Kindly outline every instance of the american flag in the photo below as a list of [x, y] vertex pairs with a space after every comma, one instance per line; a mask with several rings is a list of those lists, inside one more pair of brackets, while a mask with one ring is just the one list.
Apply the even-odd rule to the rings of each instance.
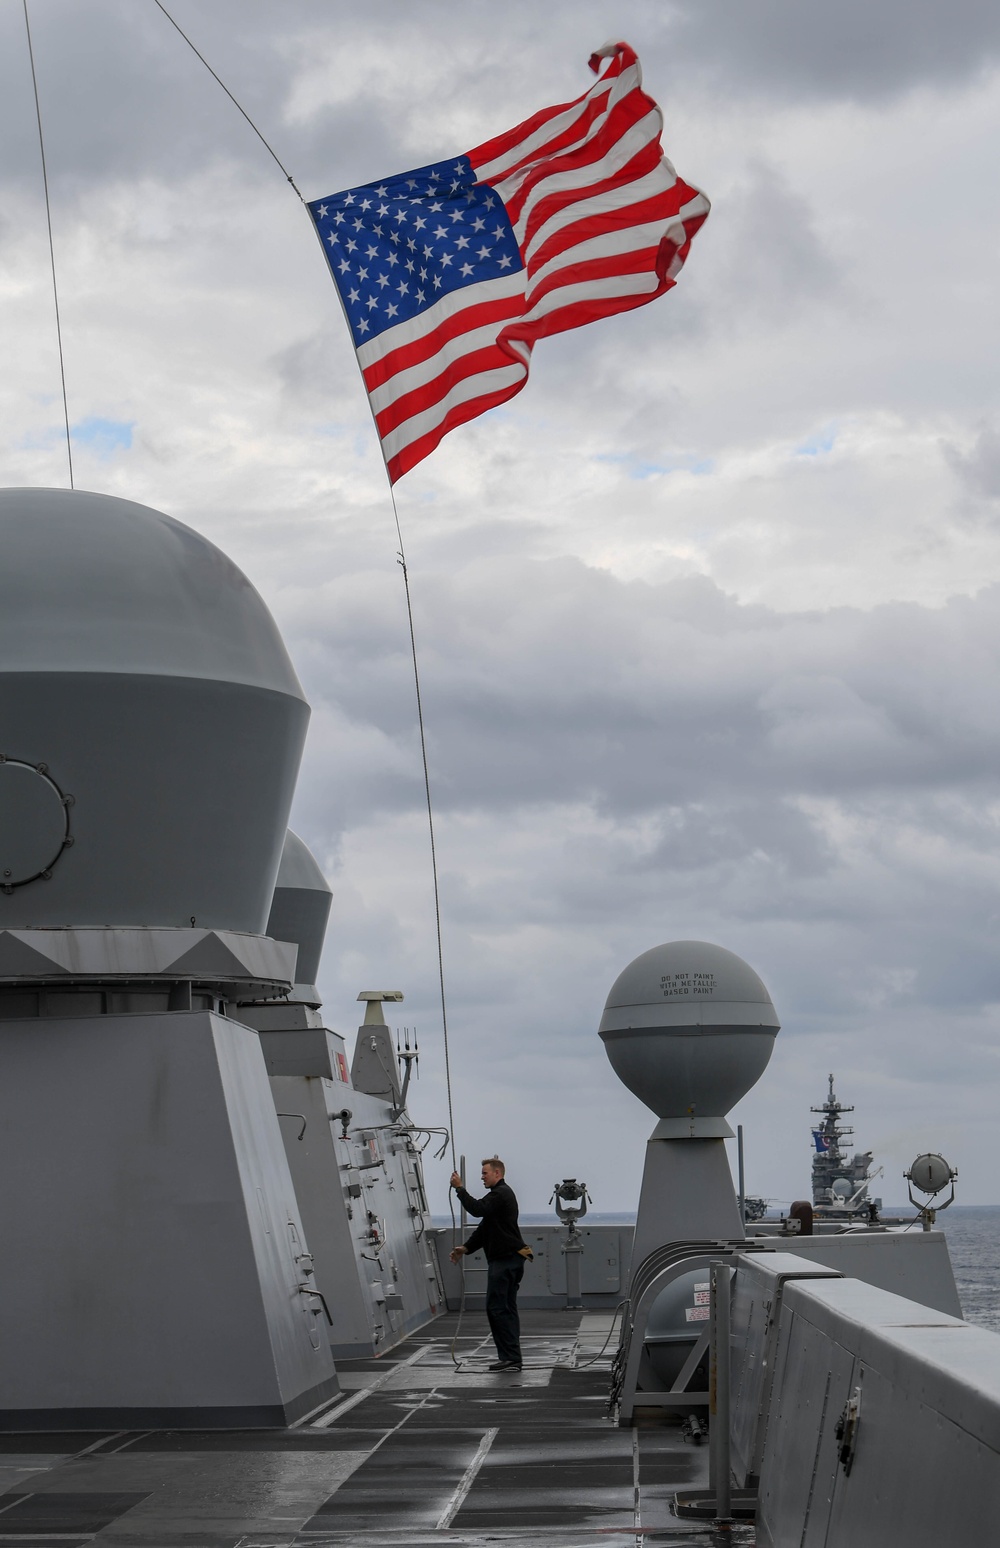
[[392, 483], [428, 455], [448, 431], [514, 396], [526, 383], [535, 340], [650, 302], [674, 285], [695, 234], [710, 211], [707, 197], [679, 179], [661, 149], [662, 114], [642, 89], [639, 59], [627, 43], [609, 43], [590, 58], [593, 71], [611, 61], [589, 92], [572, 102], [541, 111], [512, 130], [458, 157], [309, 203], [344, 307]]

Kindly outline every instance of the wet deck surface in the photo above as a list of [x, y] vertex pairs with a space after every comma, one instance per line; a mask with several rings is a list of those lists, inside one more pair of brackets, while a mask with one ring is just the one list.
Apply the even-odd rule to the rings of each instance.
[[339, 1363], [343, 1394], [328, 1410], [290, 1430], [245, 1432], [148, 1432], [0, 1435], [0, 1542], [46, 1548], [307, 1548], [407, 1548], [428, 1544], [622, 1548], [753, 1543], [753, 1529], [742, 1525], [721, 1533], [709, 1525], [681, 1522], [670, 1512], [673, 1493], [707, 1484], [707, 1449], [685, 1444], [677, 1427], [658, 1422], [617, 1429], [606, 1413], [608, 1353], [591, 1364], [610, 1326], [610, 1316], [527, 1311], [522, 1318], [525, 1369], [521, 1374], [493, 1375], [484, 1368], [494, 1356], [482, 1315], [466, 1315], [455, 1370], [450, 1353], [456, 1318], [442, 1318], [381, 1359]]

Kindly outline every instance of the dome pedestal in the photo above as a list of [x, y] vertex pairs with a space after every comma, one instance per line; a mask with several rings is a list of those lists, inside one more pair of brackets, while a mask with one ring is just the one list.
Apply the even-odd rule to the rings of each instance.
[[663, 1244], [685, 1241], [728, 1240], [744, 1236], [731, 1172], [723, 1138], [670, 1139], [658, 1138], [655, 1130], [647, 1145], [634, 1239], [633, 1263], [636, 1267]]

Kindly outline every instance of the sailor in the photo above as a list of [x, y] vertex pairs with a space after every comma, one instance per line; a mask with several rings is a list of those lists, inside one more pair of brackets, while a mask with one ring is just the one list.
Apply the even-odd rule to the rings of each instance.
[[499, 1359], [488, 1367], [492, 1371], [521, 1371], [522, 1363], [517, 1295], [526, 1263], [533, 1255], [519, 1232], [517, 1198], [505, 1179], [505, 1164], [496, 1156], [483, 1160], [481, 1176], [488, 1193], [478, 1201], [465, 1190], [459, 1172], [452, 1173], [451, 1184], [465, 1209], [474, 1216], [483, 1218], [465, 1245], [455, 1246], [450, 1255], [453, 1264], [469, 1253], [484, 1249], [488, 1266], [486, 1310]]

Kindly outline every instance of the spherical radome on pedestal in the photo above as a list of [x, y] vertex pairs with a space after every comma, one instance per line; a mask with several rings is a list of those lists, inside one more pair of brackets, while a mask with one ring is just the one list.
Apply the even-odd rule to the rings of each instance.
[[729, 950], [708, 942], [677, 940], [641, 953], [619, 976], [609, 993], [599, 1032], [613, 1068], [625, 1085], [662, 1119], [723, 1118], [759, 1078], [769, 1061], [779, 1024], [768, 990], [749, 964]]

